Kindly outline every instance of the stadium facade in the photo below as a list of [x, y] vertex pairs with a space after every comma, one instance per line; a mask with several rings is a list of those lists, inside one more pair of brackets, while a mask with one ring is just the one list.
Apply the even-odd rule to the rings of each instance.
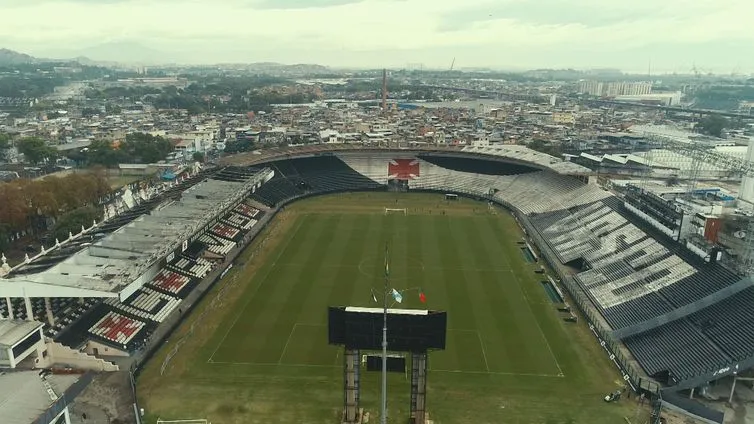
[[[529, 238], [588, 321], [592, 330], [633, 390], [675, 402], [679, 407], [715, 422], [723, 415], [699, 406], [684, 404], [676, 392], [705, 386], [714, 380], [744, 372], [754, 365], [754, 337], [747, 327], [753, 316], [754, 292], [750, 280], [736, 273], [674, 238], [684, 218], [652, 203], [652, 199], [638, 192], [622, 199], [595, 185], [587, 168], [518, 146], [481, 147], [424, 145], [397, 149], [334, 144], [285, 147], [231, 157], [222, 167], [185, 177], [189, 182], [156, 199], [141, 195], [131, 209], [140, 213], [108, 213], [109, 219], [68, 239], [66, 246], [51, 249], [10, 270], [0, 282], [0, 310], [9, 326], [29, 329], [10, 343], [10, 352], [34, 332], [41, 336], [20, 353], [16, 363], [38, 368], [55, 365], [55, 348], [67, 359], [79, 354], [77, 365], [91, 369], [108, 369], [98, 357], [116, 355], [127, 357], [141, 354], [146, 342], [167, 318], [181, 313], [181, 305], [197, 286], [209, 279], [216, 281], [237, 254], [286, 203], [305, 197], [328, 193], [371, 190], [422, 191], [458, 194], [502, 205], [513, 212]], [[654, 217], [652, 221], [638, 216], [642, 213]]]

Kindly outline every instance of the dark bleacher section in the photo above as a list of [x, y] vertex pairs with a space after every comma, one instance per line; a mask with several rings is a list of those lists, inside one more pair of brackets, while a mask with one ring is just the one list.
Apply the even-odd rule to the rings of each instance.
[[256, 200], [269, 206], [273, 207], [292, 199], [310, 194], [336, 192], [379, 189], [383, 186], [362, 175], [351, 168], [338, 158], [334, 156], [320, 156], [316, 157], [291, 159], [276, 161], [265, 164], [275, 171], [275, 177], [260, 187], [252, 197]]
[[270, 207], [274, 207], [291, 199], [305, 195], [305, 190], [284, 176], [276, 172], [276, 175], [270, 180], [262, 185], [252, 196], [253, 199]]
[[734, 296], [728, 298], [711, 307], [702, 310], [688, 317], [690, 321], [719, 346], [735, 361], [742, 361], [750, 356], [754, 350], [754, 307], [754, 288], [749, 288]]
[[425, 161], [449, 170], [468, 173], [473, 173], [489, 175], [516, 175], [540, 171], [539, 170], [528, 166], [487, 160], [457, 157], [450, 157], [427, 155], [416, 155], [421, 159]]
[[228, 166], [213, 174], [212, 179], [224, 181], [237, 182], [243, 182], [247, 180], [259, 171], [260, 169], [253, 167]]
[[656, 378], [665, 384], [673, 385], [701, 374], [713, 372], [729, 360], [726, 354], [688, 321], [684, 319], [675, 321], [623, 341], [639, 362], [647, 374]]
[[681, 212], [677, 211], [671, 203], [664, 199], [650, 192], [646, 192], [638, 187], [631, 185], [627, 185], [624, 192], [625, 200], [630, 204], [658, 221], [671, 230], [674, 231], [678, 229], [683, 216]]
[[[44, 331], [48, 337], [54, 337], [67, 328], [100, 300], [92, 299], [62, 298], [50, 298], [50, 302], [52, 313], [56, 323], [52, 326], [46, 325]], [[47, 316], [44, 298], [32, 298], [31, 300], [33, 319], [42, 322], [47, 322]], [[13, 298], [11, 301], [12, 310], [14, 318], [26, 320], [28, 318], [23, 298]], [[4, 299], [0, 301], [0, 314], [8, 317], [6, 301]]]

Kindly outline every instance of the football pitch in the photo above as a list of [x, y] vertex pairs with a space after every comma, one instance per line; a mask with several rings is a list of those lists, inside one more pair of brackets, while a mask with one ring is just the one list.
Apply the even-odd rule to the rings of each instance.
[[[629, 400], [618, 404], [604, 404], [602, 396], [622, 386], [620, 377], [584, 324], [565, 323], [541, 284], [542, 276], [534, 272], [540, 265], [528, 262], [517, 243], [523, 235], [509, 212], [466, 199], [447, 203], [440, 194], [360, 193], [313, 198], [289, 205], [243, 255], [236, 266], [207, 296], [145, 368], [138, 381], [139, 398], [149, 420], [206, 418], [213, 423], [339, 423], [343, 400], [343, 348], [327, 345], [327, 306], [375, 306], [370, 293], [382, 290], [386, 244], [389, 248], [390, 285], [404, 291], [403, 303], [392, 307], [446, 310], [448, 315], [447, 350], [429, 353], [427, 409], [435, 423], [620, 423], [636, 415], [636, 404]], [[407, 422], [409, 406], [409, 377], [403, 374], [389, 374], [389, 422]], [[361, 404], [376, 423], [379, 411], [379, 374], [362, 369]], [[161, 377], [160, 367], [169, 350], [191, 330], [190, 334]], [[384, 214], [384, 208], [406, 208], [407, 213]], [[426, 304], [419, 301], [419, 288], [426, 294]], [[213, 301], [225, 285], [223, 298]]]

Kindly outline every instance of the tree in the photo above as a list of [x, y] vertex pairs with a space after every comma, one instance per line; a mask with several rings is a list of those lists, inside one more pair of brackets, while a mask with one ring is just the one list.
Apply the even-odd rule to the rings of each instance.
[[[74, 209], [87, 206], [98, 208], [98, 202], [110, 189], [103, 175], [95, 173], [81, 174], [77, 173], [63, 177], [49, 177], [39, 180], [18, 180], [7, 183], [0, 183], [0, 223], [6, 225], [11, 233], [30, 229], [46, 229], [50, 218], [56, 218]], [[87, 227], [92, 223], [88, 222]]]
[[8, 134], [0, 133], [0, 160], [7, 160], [8, 151], [11, 147], [11, 142], [10, 137]]
[[18, 150], [23, 154], [27, 161], [35, 165], [43, 162], [46, 160], [54, 160], [58, 155], [58, 151], [54, 148], [50, 146], [42, 139], [34, 137], [28, 137], [30, 138], [25, 138], [18, 141], [17, 146]]
[[80, 231], [82, 226], [86, 228], [90, 227], [94, 220], [101, 220], [101, 215], [99, 210], [90, 206], [88, 207], [82, 207], [71, 211], [61, 216], [56, 223], [53, 232], [54, 237], [60, 241], [67, 239], [69, 233], [76, 234]]
[[121, 144], [120, 148], [127, 156], [130, 163], [154, 163], [165, 159], [174, 149], [174, 145], [168, 140], [164, 138], [143, 133], [128, 134], [125, 141]]
[[10, 230], [10, 226], [6, 224], [0, 224], [0, 252], [7, 250], [10, 245], [10, 237], [11, 233]]
[[84, 154], [85, 162], [91, 165], [99, 165], [110, 168], [116, 166], [120, 163], [126, 162], [127, 155], [119, 149], [114, 148], [111, 142], [103, 140], [95, 140], [88, 146], [88, 150]]
[[706, 116], [697, 123], [696, 128], [697, 129], [704, 134], [716, 137], [721, 137], [724, 129], [729, 127], [729, 123], [727, 119], [720, 115], [715, 114], [711, 114]]
[[192, 159], [196, 162], [204, 162], [205, 156], [205, 154], [201, 152], [194, 152], [192, 156]]

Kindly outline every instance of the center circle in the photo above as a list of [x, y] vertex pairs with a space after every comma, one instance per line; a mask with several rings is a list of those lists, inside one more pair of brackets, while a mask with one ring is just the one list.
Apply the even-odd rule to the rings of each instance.
[[[383, 278], [385, 274], [385, 270], [384, 257], [370, 256], [361, 260], [358, 265], [358, 269], [361, 274], [370, 278]], [[408, 280], [409, 276], [405, 275], [407, 270], [418, 269], [423, 271], [425, 267], [424, 263], [420, 260], [412, 257], [407, 257], [408, 267], [403, 267], [399, 268], [395, 267], [391, 267], [389, 277], [391, 281], [401, 281]]]

